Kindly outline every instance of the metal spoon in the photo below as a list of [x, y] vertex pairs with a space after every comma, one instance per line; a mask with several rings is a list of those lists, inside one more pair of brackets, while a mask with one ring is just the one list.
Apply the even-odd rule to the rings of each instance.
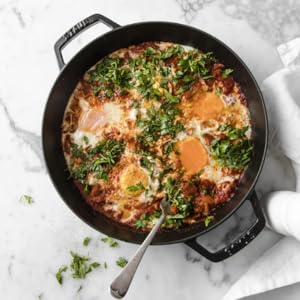
[[126, 294], [128, 290], [132, 280], [135, 274], [141, 260], [147, 248], [151, 243], [155, 235], [160, 227], [164, 221], [169, 211], [170, 206], [169, 202], [164, 199], [160, 203], [161, 215], [157, 222], [152, 229], [142, 244], [138, 249], [134, 255], [125, 267], [119, 274], [112, 283], [110, 287], [111, 295], [118, 299], [123, 298]]

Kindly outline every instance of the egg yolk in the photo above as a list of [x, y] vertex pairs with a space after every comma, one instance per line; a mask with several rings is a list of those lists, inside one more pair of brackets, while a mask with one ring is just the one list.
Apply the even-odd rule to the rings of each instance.
[[184, 104], [184, 110], [186, 110], [188, 115], [191, 117], [195, 117], [203, 121], [210, 119], [216, 119], [218, 116], [222, 111], [224, 107], [224, 104], [220, 97], [215, 94], [216, 93], [210, 92], [206, 92], [202, 90], [200, 90], [190, 99], [187, 100], [188, 102]]
[[96, 107], [82, 112], [79, 119], [78, 126], [80, 130], [90, 132], [96, 132], [100, 130], [105, 125], [106, 121], [106, 115], [102, 108]]
[[[131, 164], [123, 170], [123, 171], [120, 178], [120, 187], [124, 194], [130, 196], [137, 196], [141, 194], [148, 185], [149, 184], [147, 175], [142, 169], [137, 166], [133, 164]], [[130, 187], [139, 186], [137, 185], [142, 185], [141, 189], [134, 190], [130, 189]]]
[[179, 157], [182, 164], [182, 165], [188, 174], [192, 174], [196, 173], [200, 171], [207, 165], [208, 161], [208, 157], [206, 149], [198, 139], [193, 137], [190, 137], [178, 143]]

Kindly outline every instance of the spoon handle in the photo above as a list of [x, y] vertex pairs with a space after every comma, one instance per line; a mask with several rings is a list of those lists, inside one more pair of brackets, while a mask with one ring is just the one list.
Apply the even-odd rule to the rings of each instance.
[[126, 294], [133, 278], [135, 274], [141, 260], [147, 248], [151, 243], [156, 233], [165, 219], [165, 215], [163, 212], [162, 214], [144, 241], [133, 256], [125, 267], [119, 274], [112, 283], [110, 287], [111, 294], [116, 298], [123, 298]]

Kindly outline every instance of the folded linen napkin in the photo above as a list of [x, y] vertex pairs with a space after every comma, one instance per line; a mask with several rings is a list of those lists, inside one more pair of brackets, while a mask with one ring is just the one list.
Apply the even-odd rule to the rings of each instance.
[[281, 239], [270, 249], [265, 252], [248, 270], [229, 290], [222, 300], [228, 300], [239, 299], [244, 297], [261, 293], [281, 287], [300, 282], [300, 219], [299, 215], [300, 209], [300, 37], [286, 44], [279, 46], [278, 50], [284, 64], [285, 68], [268, 77], [262, 84], [262, 90], [266, 102], [269, 120], [270, 132], [269, 138], [271, 147], [280, 151], [291, 160], [297, 180], [296, 191], [276, 191], [263, 196], [261, 200], [267, 221], [267, 226], [273, 230], [283, 235], [288, 236]]

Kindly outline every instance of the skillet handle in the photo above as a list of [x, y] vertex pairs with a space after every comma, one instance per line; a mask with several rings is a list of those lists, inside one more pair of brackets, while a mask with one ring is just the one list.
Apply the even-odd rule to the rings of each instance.
[[234, 240], [227, 246], [221, 249], [214, 253], [209, 251], [197, 242], [196, 238], [187, 241], [186, 244], [203, 256], [209, 260], [213, 262], [219, 262], [224, 260], [230, 257], [242, 249], [246, 246], [262, 231], [265, 226], [265, 219], [262, 211], [260, 207], [256, 193], [254, 191], [249, 200], [251, 203], [256, 216], [256, 220], [254, 224], [252, 224], [250, 228], [243, 233]]
[[94, 14], [90, 16], [79, 22], [75, 25], [69, 30], [61, 37], [59, 39], [55, 44], [54, 48], [59, 68], [60, 69], [62, 69], [65, 65], [62, 55], [62, 49], [78, 35], [88, 28], [95, 24], [96, 23], [100, 22], [106, 25], [112, 29], [114, 29], [119, 27], [121, 26], [108, 18], [100, 14]]

